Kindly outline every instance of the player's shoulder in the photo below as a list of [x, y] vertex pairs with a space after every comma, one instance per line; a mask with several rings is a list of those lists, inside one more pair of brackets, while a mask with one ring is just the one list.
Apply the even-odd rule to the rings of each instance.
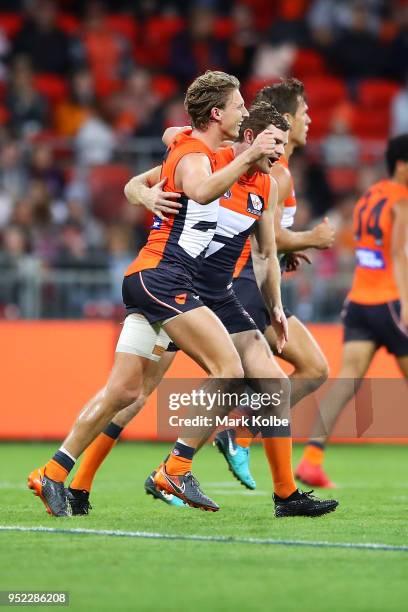
[[275, 163], [270, 170], [269, 174], [270, 178], [276, 182], [278, 188], [279, 196], [279, 200], [282, 201], [286, 199], [291, 194], [292, 188], [292, 178], [288, 168], [281, 164]]
[[229, 145], [219, 147], [215, 153], [215, 159], [217, 167], [222, 167], [229, 163], [234, 159], [235, 155], [233, 147]]
[[400, 200], [404, 200], [408, 198], [408, 189], [405, 185], [401, 184], [389, 179], [385, 179], [378, 182], [373, 185], [372, 189], [377, 190], [384, 194], [384, 196], [396, 201]]

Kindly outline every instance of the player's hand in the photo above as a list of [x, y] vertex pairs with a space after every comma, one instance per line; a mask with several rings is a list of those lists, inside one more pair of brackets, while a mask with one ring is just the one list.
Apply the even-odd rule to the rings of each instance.
[[301, 264], [302, 260], [309, 264], [312, 263], [310, 259], [306, 254], [299, 252], [298, 253], [292, 252], [294, 253], [289, 253], [285, 255], [285, 272], [294, 272], [298, 269]]
[[251, 163], [257, 161], [263, 157], [275, 157], [276, 143], [276, 132], [270, 129], [266, 129], [259, 134], [255, 139], [250, 147], [247, 151], [247, 154]]
[[285, 345], [288, 340], [288, 325], [286, 317], [284, 313], [282, 305], [274, 306], [272, 311], [271, 324], [275, 332], [277, 340], [276, 341], [276, 346], [278, 353], [281, 353]]
[[312, 232], [313, 236], [313, 245], [315, 248], [323, 250], [332, 247], [334, 243], [335, 239], [335, 231], [333, 227], [330, 223], [328, 217], [325, 217], [323, 221], [319, 224], [313, 228]]
[[408, 330], [408, 303], [406, 304], [401, 303], [400, 322], [403, 327], [407, 330]]
[[177, 214], [182, 205], [178, 200], [180, 198], [180, 194], [175, 192], [167, 192], [162, 190], [168, 178], [164, 178], [157, 184], [150, 188], [143, 200], [143, 204], [145, 208], [161, 219], [166, 221], [170, 220], [162, 213], [171, 214]]

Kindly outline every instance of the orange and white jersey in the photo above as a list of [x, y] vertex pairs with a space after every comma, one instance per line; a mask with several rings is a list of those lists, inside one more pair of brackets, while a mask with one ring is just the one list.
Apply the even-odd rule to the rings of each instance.
[[[234, 272], [234, 278], [240, 277], [255, 280], [252, 261], [250, 241], [248, 239], [237, 262]], [[283, 201], [283, 210], [281, 220], [281, 227], [286, 228], [290, 228], [293, 224], [297, 206], [293, 180], [291, 175], [291, 194]], [[277, 163], [279, 163], [289, 171], [288, 160], [282, 156]]]
[[354, 230], [356, 265], [352, 287], [348, 295], [349, 300], [358, 303], [372, 305], [390, 302], [399, 298], [399, 292], [394, 278], [391, 251], [392, 243], [393, 207], [397, 202], [408, 198], [408, 188], [391, 180], [384, 180], [375, 184], [358, 200], [354, 212]]
[[[214, 299], [222, 297], [227, 294], [231, 286], [234, 270], [243, 248], [254, 226], [268, 206], [271, 183], [271, 179], [268, 174], [256, 172], [250, 176], [244, 175], [220, 198], [220, 205], [217, 225], [215, 233], [206, 253], [204, 261], [193, 281], [194, 286], [198, 294], [205, 299]], [[222, 167], [231, 162], [234, 157], [233, 147], [227, 147], [217, 152], [216, 160], [217, 168]]]
[[180, 273], [186, 272], [190, 276], [196, 272], [214, 235], [218, 217], [219, 203], [218, 199], [206, 205], [202, 205], [189, 198], [175, 186], [175, 171], [178, 163], [184, 156], [193, 153], [203, 153], [208, 157], [213, 171], [215, 170], [215, 152], [211, 151], [201, 140], [192, 137], [185, 133], [180, 133], [169, 146], [165, 155], [161, 172], [161, 179], [167, 178], [164, 190], [181, 193], [179, 213], [171, 217], [169, 221], [163, 221], [159, 218], [155, 217], [146, 245], [141, 250], [136, 258], [127, 269], [125, 276], [147, 269], [172, 266], [177, 268]]
[[291, 192], [289, 196], [284, 200], [283, 205], [283, 209], [281, 221], [281, 226], [284, 228], [289, 228], [293, 225], [297, 207], [296, 197], [293, 179], [290, 173], [289, 168], [288, 161], [286, 157], [282, 156], [278, 162], [289, 171], [291, 184]]

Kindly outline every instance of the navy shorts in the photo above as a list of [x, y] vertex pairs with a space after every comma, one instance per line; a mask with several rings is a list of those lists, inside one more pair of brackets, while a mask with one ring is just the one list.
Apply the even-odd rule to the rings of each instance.
[[124, 277], [122, 288], [122, 294], [127, 313], [142, 313], [151, 324], [164, 321], [204, 305], [195, 293], [193, 287], [188, 283], [188, 278], [174, 271], [160, 268], [142, 270]]
[[[252, 318], [243, 307], [237, 298], [233, 290], [231, 290], [227, 296], [221, 299], [210, 300], [204, 299], [202, 300], [204, 305], [208, 307], [218, 317], [225, 327], [229, 334], [239, 333], [244, 331], [255, 330], [257, 329], [257, 325]], [[177, 351], [178, 347], [173, 343], [171, 342], [167, 350], [173, 352]]]
[[[270, 317], [268, 309], [266, 307], [261, 293], [256, 282], [247, 278], [241, 278], [239, 277], [234, 280], [233, 287], [235, 294], [242, 305], [255, 322], [258, 328], [263, 332], [270, 324]], [[286, 318], [294, 315], [284, 306], [284, 311]]]
[[378, 347], [385, 346], [388, 352], [398, 357], [408, 356], [408, 330], [403, 328], [400, 323], [400, 303], [398, 300], [375, 305], [366, 305], [346, 300], [342, 313], [342, 318], [344, 329], [344, 342], [367, 340], [375, 343]]

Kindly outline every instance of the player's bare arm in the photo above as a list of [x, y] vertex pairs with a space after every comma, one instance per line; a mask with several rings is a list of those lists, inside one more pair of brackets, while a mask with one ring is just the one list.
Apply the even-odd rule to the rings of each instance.
[[394, 220], [392, 238], [392, 257], [395, 280], [399, 290], [401, 306], [401, 322], [408, 330], [408, 199], [401, 201], [394, 205]]
[[192, 127], [190, 126], [183, 126], [179, 127], [175, 126], [171, 126], [165, 130], [162, 137], [162, 141], [165, 145], [167, 148], [171, 143], [176, 137], [176, 136], [182, 132], [188, 133], [192, 131]]
[[167, 179], [160, 180], [161, 167], [157, 166], [141, 174], [135, 176], [125, 185], [124, 192], [129, 203], [133, 205], [141, 205], [163, 220], [167, 220], [163, 213], [172, 214], [177, 214], [181, 204], [177, 201], [181, 195], [179, 193], [162, 191]]
[[277, 247], [278, 253], [288, 253], [305, 250], [311, 248], [322, 250], [330, 248], [333, 246], [335, 239], [335, 231], [327, 217], [320, 223], [310, 230], [296, 232], [281, 226], [281, 221], [283, 213], [284, 204], [283, 203], [285, 198], [280, 198], [275, 216], [275, 230]]
[[274, 157], [276, 147], [276, 134], [270, 130], [264, 130], [255, 139], [251, 146], [223, 168], [211, 174], [209, 159], [201, 153], [195, 153], [184, 156], [177, 166], [175, 177], [176, 184], [188, 197], [201, 204], [208, 204], [223, 195], [240, 176], [246, 173], [253, 164], [264, 157]]
[[255, 227], [255, 232], [251, 237], [251, 249], [256, 280], [264, 298], [267, 307], [271, 315], [271, 321], [277, 335], [277, 345], [278, 353], [282, 351], [286, 341], [288, 340], [288, 330], [286, 318], [283, 311], [281, 296], [281, 276], [278, 258], [274, 230], [274, 217], [277, 199], [277, 191], [272, 184], [269, 200], [269, 206]]

